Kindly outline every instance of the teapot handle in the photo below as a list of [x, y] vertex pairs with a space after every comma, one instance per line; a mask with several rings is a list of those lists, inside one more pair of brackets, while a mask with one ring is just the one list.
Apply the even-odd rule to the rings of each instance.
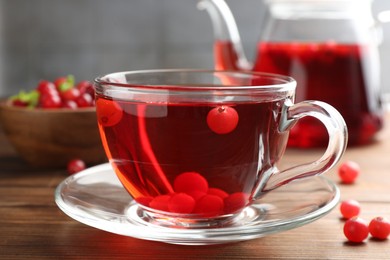
[[376, 17], [375, 22], [373, 26], [375, 40], [377, 45], [380, 46], [383, 40], [383, 37], [382, 24], [389, 23], [390, 21], [390, 10], [385, 10], [380, 12], [376, 15]]
[[248, 60], [245, 55], [242, 44], [240, 36], [235, 19], [227, 3], [223, 0], [200, 0], [197, 5], [199, 10], [206, 10], [210, 16], [214, 31], [214, 36], [216, 41], [224, 42], [228, 42], [232, 44], [233, 50], [237, 59], [236, 61], [239, 69], [244, 70], [251, 70], [252, 64]]
[[329, 136], [328, 146], [321, 158], [313, 162], [299, 165], [283, 170], [279, 170], [275, 167], [266, 172], [262, 173], [263, 175], [252, 194], [252, 199], [257, 199], [269, 191], [277, 188], [295, 180], [321, 174], [332, 168], [340, 159], [346, 149], [348, 136], [347, 128], [344, 120], [340, 113], [334, 108], [328, 104], [320, 101], [304, 101], [293, 105], [291, 100], [287, 100], [284, 105], [279, 130], [282, 131], [287, 131], [293, 127], [301, 118], [308, 116], [313, 117], [321, 121], [326, 128]]
[[390, 22], [390, 10], [386, 10], [379, 12], [377, 16], [377, 20], [381, 23], [386, 23]]

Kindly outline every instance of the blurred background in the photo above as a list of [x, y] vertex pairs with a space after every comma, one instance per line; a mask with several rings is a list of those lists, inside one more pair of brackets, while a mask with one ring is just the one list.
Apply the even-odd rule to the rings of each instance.
[[[100, 75], [117, 71], [162, 68], [213, 68], [213, 32], [208, 14], [204, 11], [199, 11], [196, 6], [198, 0], [33, 0], [0, 0], [0, 97], [17, 93], [21, 89], [33, 89], [40, 79], [54, 80], [58, 76], [73, 74], [77, 80], [87, 79], [91, 80]], [[259, 35], [265, 8], [262, 0], [227, 0], [237, 21], [247, 56], [252, 58]], [[382, 71], [382, 84], [384, 91], [390, 93], [390, 73], [386, 71], [390, 68], [390, 23], [383, 25], [384, 40], [380, 48]], [[373, 11], [375, 15], [384, 10], [390, 10], [390, 0], [373, 0]]]

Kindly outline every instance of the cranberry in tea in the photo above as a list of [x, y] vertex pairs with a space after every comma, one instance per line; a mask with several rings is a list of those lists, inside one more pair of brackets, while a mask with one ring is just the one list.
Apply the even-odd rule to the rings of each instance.
[[[138, 203], [147, 208], [198, 217], [211, 217], [234, 213], [241, 210], [250, 203], [253, 184], [262, 172], [271, 169], [283, 154], [288, 136], [286, 132], [280, 132], [278, 128], [283, 100], [263, 100], [238, 103], [228, 102], [223, 104], [215, 103], [138, 103], [134, 101], [113, 100], [98, 96], [96, 104], [99, 127], [105, 148], [118, 176], [125, 187]], [[227, 128], [220, 128], [220, 123]]]

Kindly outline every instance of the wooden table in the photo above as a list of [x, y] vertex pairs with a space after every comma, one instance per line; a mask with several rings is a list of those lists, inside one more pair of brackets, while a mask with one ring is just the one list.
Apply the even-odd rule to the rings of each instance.
[[[347, 243], [342, 231], [344, 221], [340, 217], [338, 208], [319, 220], [295, 229], [249, 241], [231, 244], [207, 246], [181, 246], [141, 240], [109, 233], [81, 224], [65, 215], [55, 204], [53, 195], [56, 187], [67, 175], [66, 170], [34, 170], [27, 166], [16, 154], [0, 130], [0, 259], [146, 259], [291, 259], [390, 259], [390, 240], [380, 241], [369, 239], [360, 245]], [[380, 132], [375, 143], [371, 145], [357, 148], [349, 148], [343, 160], [351, 159], [357, 161], [363, 170], [355, 185], [343, 185], [339, 183], [337, 174], [335, 169], [325, 175], [338, 184], [341, 191], [341, 199], [353, 198], [361, 202], [362, 208], [361, 216], [369, 221], [376, 216], [384, 216], [390, 218], [390, 116], [388, 116], [384, 130]], [[289, 150], [285, 157], [285, 164], [293, 164], [317, 158], [321, 151], [305, 150]]]

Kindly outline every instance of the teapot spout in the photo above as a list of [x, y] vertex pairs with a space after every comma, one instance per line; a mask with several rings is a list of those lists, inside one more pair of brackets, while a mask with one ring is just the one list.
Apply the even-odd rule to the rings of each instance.
[[253, 67], [247, 59], [243, 50], [242, 44], [237, 26], [233, 15], [228, 6], [224, 0], [200, 0], [198, 3], [198, 8], [202, 10], [206, 10], [210, 16], [213, 25], [215, 40], [214, 49], [215, 65], [215, 69], [220, 70], [249, 70]]

